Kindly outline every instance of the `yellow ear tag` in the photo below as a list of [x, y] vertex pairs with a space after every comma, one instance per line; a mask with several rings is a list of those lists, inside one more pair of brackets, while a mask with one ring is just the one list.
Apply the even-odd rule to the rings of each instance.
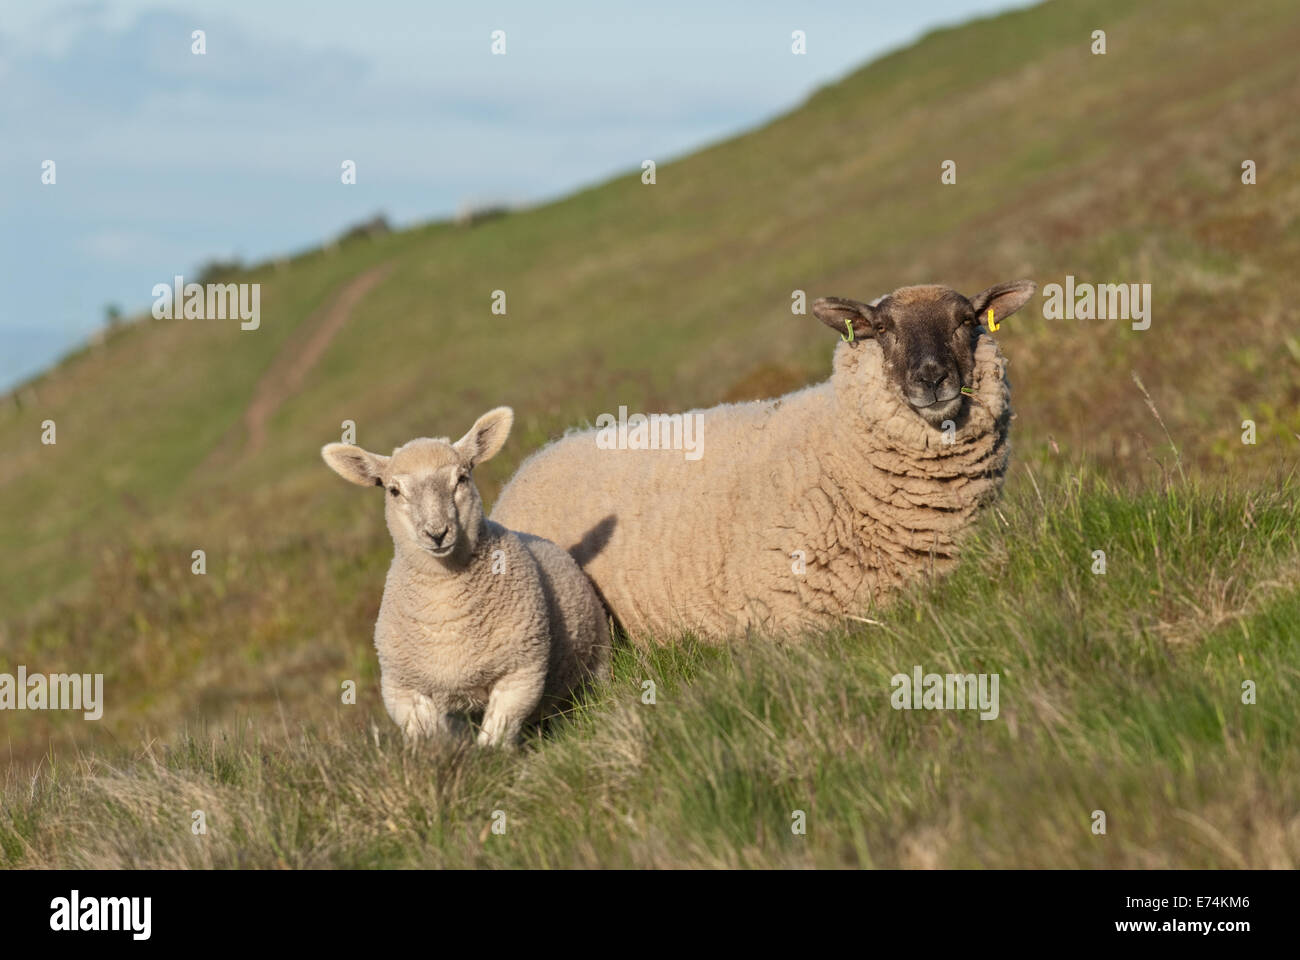
[[841, 339], [846, 342], [854, 342], [854, 332], [849, 320], [845, 317], [844, 322], [848, 335], [848, 336], [841, 335]]
[[994, 310], [991, 306], [988, 310], [988, 327], [990, 331], [996, 331], [1000, 328], [1000, 323], [996, 322], [994, 318]]

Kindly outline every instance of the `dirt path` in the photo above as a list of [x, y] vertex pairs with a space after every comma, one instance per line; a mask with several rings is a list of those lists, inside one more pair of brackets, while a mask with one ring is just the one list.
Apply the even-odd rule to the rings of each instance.
[[310, 317], [290, 336], [259, 381], [243, 418], [246, 436], [243, 454], [247, 458], [259, 452], [266, 444], [268, 420], [283, 403], [297, 393], [309, 372], [313, 369], [333, 339], [346, 323], [359, 302], [391, 273], [395, 265], [390, 262], [369, 269], [346, 284], [320, 309]]

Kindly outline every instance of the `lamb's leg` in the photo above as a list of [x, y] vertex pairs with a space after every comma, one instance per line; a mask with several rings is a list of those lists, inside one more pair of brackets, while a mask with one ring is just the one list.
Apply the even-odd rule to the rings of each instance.
[[453, 734], [456, 728], [447, 709], [418, 690], [397, 686], [381, 680], [382, 695], [389, 714], [407, 738], [412, 740], [430, 736], [443, 736]]
[[512, 674], [499, 680], [491, 690], [478, 739], [479, 745], [513, 745], [518, 738], [523, 725], [538, 707], [544, 690], [545, 672], [530, 672]]

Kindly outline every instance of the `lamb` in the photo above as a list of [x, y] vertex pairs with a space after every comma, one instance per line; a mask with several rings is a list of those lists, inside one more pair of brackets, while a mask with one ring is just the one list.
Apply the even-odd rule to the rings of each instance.
[[502, 493], [492, 515], [498, 521], [545, 537], [568, 548], [593, 581], [610, 611], [635, 640], [687, 630], [710, 642], [750, 630], [795, 634], [889, 602], [907, 582], [954, 566], [960, 537], [979, 509], [999, 493], [1009, 458], [1010, 397], [1003, 357], [981, 322], [992, 309], [995, 323], [1007, 318], [1033, 295], [1032, 281], [999, 284], [970, 299], [940, 284], [904, 287], [869, 304], [839, 297], [817, 300], [813, 314], [841, 335], [829, 380], [774, 400], [722, 405], [695, 412], [703, 454], [692, 460], [671, 449], [599, 449], [596, 429], [571, 433], [529, 457]]
[[464, 729], [460, 714], [483, 709], [479, 744], [514, 744], [525, 723], [555, 713], [588, 683], [607, 678], [610, 643], [608, 620], [593, 587], [570, 556], [553, 543], [532, 535], [515, 533], [487, 519], [470, 471], [500, 451], [514, 422], [511, 408], [499, 407], [484, 414], [460, 440], [417, 438], [384, 457], [349, 444], [331, 443], [322, 448], [322, 457], [333, 470], [354, 484], [386, 488], [386, 520], [395, 548], [374, 633], [381, 670], [381, 691], [388, 713], [409, 738], [460, 734]]

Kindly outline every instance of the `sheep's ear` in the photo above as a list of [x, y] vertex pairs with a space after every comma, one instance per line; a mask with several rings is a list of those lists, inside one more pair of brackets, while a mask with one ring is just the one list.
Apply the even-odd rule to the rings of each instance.
[[513, 421], [513, 410], [508, 407], [498, 407], [486, 413], [478, 419], [474, 425], [454, 446], [460, 454], [468, 460], [471, 466], [484, 462], [499, 452], [508, 437]]
[[364, 486], [383, 485], [383, 475], [391, 458], [369, 452], [354, 445], [339, 443], [332, 443], [322, 447], [321, 456], [328, 466], [345, 479], [353, 483]]
[[985, 321], [989, 308], [993, 309], [995, 322], [999, 322], [1014, 313], [1026, 303], [1035, 291], [1036, 285], [1033, 281], [1023, 280], [1004, 283], [993, 286], [974, 297], [970, 301], [978, 318]]
[[847, 335], [848, 331], [846, 324], [851, 324], [855, 339], [870, 338], [874, 336], [874, 326], [873, 322], [876, 308], [869, 304], [846, 298], [826, 297], [817, 299], [813, 304], [813, 312], [822, 322], [843, 335]]

